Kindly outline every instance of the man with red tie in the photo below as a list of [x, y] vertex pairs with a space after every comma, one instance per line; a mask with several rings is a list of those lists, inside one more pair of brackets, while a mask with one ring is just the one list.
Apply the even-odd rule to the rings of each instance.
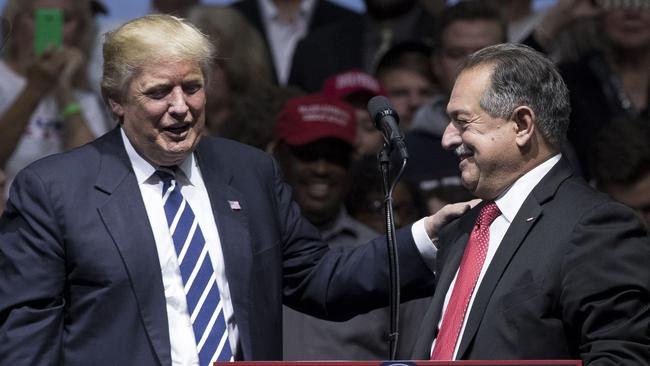
[[460, 159], [461, 179], [464, 187], [484, 201], [467, 214], [438, 231], [434, 241], [438, 249], [435, 268], [436, 292], [420, 329], [421, 333], [413, 353], [415, 359], [453, 360], [462, 359], [582, 359], [585, 365], [643, 365], [650, 361], [650, 270], [650, 241], [641, 223], [630, 209], [593, 190], [585, 181], [575, 175], [561, 151], [569, 121], [570, 111], [567, 88], [552, 63], [542, 55], [523, 45], [503, 44], [485, 48], [472, 55], [456, 80], [447, 109], [451, 120], [441, 140], [444, 147], [455, 152]]

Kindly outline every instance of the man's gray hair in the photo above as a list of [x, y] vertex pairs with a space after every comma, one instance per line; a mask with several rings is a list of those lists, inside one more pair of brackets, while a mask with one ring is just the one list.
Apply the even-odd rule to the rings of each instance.
[[515, 108], [524, 105], [529, 107], [535, 112], [535, 124], [547, 142], [555, 149], [559, 149], [566, 138], [566, 132], [569, 124], [570, 106], [568, 90], [555, 65], [545, 56], [529, 47], [519, 44], [505, 43], [484, 48], [471, 55], [463, 67], [463, 71], [480, 66], [487, 66], [493, 69], [489, 85], [481, 98], [480, 105], [492, 118], [510, 118]]

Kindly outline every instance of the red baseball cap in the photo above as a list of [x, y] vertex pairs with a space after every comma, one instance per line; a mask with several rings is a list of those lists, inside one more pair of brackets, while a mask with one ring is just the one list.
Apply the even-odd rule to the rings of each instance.
[[355, 69], [332, 76], [325, 81], [322, 91], [324, 95], [332, 97], [337, 99], [342, 100], [351, 95], [357, 93], [365, 93], [372, 97], [378, 95], [386, 96], [386, 92], [380, 82], [375, 78], [369, 74], [360, 70]]
[[285, 104], [278, 117], [276, 125], [276, 136], [290, 145], [295, 146], [305, 145], [320, 139], [330, 137], [340, 139], [354, 146], [356, 135], [356, 116], [352, 107], [341, 101], [319, 94], [311, 94], [290, 99]]

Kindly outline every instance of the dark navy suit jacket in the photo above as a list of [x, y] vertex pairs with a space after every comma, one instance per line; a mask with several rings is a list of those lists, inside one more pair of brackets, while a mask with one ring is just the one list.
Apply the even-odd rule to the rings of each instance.
[[[121, 139], [118, 128], [91, 143], [66, 153], [50, 156], [27, 167], [14, 180], [6, 211], [0, 222], [0, 365], [171, 365], [170, 342], [161, 273], [154, 239], [135, 177]], [[353, 251], [329, 250], [314, 227], [302, 217], [272, 158], [263, 152], [229, 140], [205, 137], [199, 144], [195, 153], [207, 188], [223, 248], [227, 279], [230, 285], [235, 320], [240, 332], [238, 358], [249, 360], [279, 360], [282, 356], [282, 303], [321, 317], [340, 320], [388, 303], [385, 239], [380, 238]], [[397, 233], [404, 298], [428, 296], [433, 290], [431, 273], [421, 258], [408, 229]], [[242, 210], [232, 210], [228, 201], [239, 201]]]
[[[458, 359], [498, 359], [507, 360], [564, 359], [583, 359], [585, 366], [626, 365], [648, 365], [650, 360], [650, 240], [643, 226], [632, 210], [591, 189], [583, 179], [574, 176], [567, 160], [561, 159], [533, 190], [526, 199], [511, 223], [477, 291], [458, 350]], [[482, 204], [446, 227], [440, 236], [437, 264], [437, 289], [428, 312], [422, 322], [421, 330], [412, 358], [428, 360], [441, 316], [445, 295], [457, 271], [474, 222]]]

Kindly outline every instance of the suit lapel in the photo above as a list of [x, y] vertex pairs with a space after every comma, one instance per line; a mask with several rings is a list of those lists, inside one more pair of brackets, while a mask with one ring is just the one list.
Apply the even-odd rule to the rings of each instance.
[[[216, 222], [224, 258], [226, 276], [228, 280], [232, 303], [239, 332], [239, 339], [243, 354], [251, 355], [251, 337], [249, 323], [249, 295], [247, 291], [249, 287], [245, 285], [250, 282], [252, 264], [253, 250], [250, 238], [247, 212], [252, 206], [241, 193], [231, 185], [233, 178], [233, 173], [228, 164], [223, 164], [224, 152], [218, 153], [208, 151], [209, 147], [206, 141], [202, 141], [197, 150], [197, 158], [209, 197]], [[211, 158], [201, 159], [203, 155]]]
[[483, 279], [474, 300], [458, 351], [457, 359], [463, 359], [479, 327], [492, 294], [508, 265], [532, 228], [543, 214], [543, 204], [554, 195], [560, 183], [571, 175], [571, 169], [563, 157], [537, 185], [531, 192], [524, 202], [507, 230]]
[[129, 276], [148, 337], [157, 355], [161, 365], [171, 365], [171, 356], [165, 297], [160, 266], [153, 234], [150, 227], [135, 175], [132, 170], [118, 129], [114, 130], [108, 135], [102, 147], [102, 156], [101, 167], [96, 184], [96, 188], [108, 194], [107, 200], [99, 209], [99, 213], [121, 256]]

